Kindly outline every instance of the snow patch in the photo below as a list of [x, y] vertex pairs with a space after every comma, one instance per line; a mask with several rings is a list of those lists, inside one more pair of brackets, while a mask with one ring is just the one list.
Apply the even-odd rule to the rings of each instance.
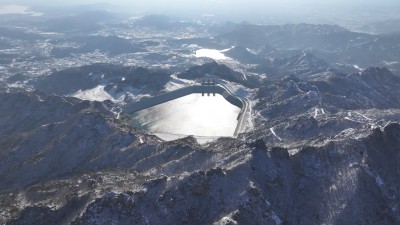
[[400, 62], [394, 61], [390, 62], [386, 61], [383, 61], [386, 65], [391, 66], [392, 65], [399, 64]]
[[325, 112], [323, 108], [315, 108], [314, 111], [314, 116], [312, 117], [317, 118], [318, 114], [319, 115], [320, 113], [321, 115], [326, 113]]
[[278, 141], [282, 141], [282, 139], [275, 133], [274, 128], [274, 127], [271, 127], [270, 130], [273, 135], [277, 138], [280, 140]]
[[237, 223], [237, 221], [236, 221], [231, 218], [227, 216], [223, 217], [220, 221], [213, 223], [213, 225], [228, 225], [228, 224], [232, 225], [236, 225]]
[[357, 114], [368, 120], [374, 120], [358, 112], [354, 112]]
[[384, 183], [382, 179], [377, 172], [373, 171], [370, 167], [366, 166], [368, 167], [365, 167], [365, 170], [367, 174], [374, 178], [377, 185], [381, 188], [385, 187], [384, 186]]
[[92, 89], [84, 90], [85, 91], [80, 90], [73, 94], [71, 95], [74, 97], [84, 100], [97, 101], [114, 100], [112, 96], [104, 90], [105, 85], [100, 85]]
[[317, 118], [318, 114], [318, 110], [319, 111], [316, 107], [314, 114], [314, 118]]
[[114, 107], [110, 110], [116, 115], [117, 120], [118, 119], [120, 118], [120, 114], [122, 113], [122, 109], [118, 107]]
[[350, 117], [344, 117], [344, 119], [354, 122], [360, 123], [364, 123], [363, 122], [349, 118]]
[[272, 218], [274, 221], [276, 225], [278, 225], [282, 224], [282, 220], [279, 218], [275, 212], [272, 212]]
[[355, 64], [354, 63], [353, 67], [358, 70], [360, 71], [364, 70], [362, 68]]
[[178, 78], [175, 74], [171, 76], [172, 80], [168, 82], [165, 86], [164, 91], [168, 92], [176, 90], [182, 88], [192, 85], [193, 85], [194, 81]]
[[346, 129], [342, 131], [337, 135], [336, 136], [336, 137], [341, 136], [348, 136], [353, 134], [357, 131], [356, 130], [352, 128], [347, 128], [349, 129]]
[[382, 179], [378, 174], [375, 178], [375, 180], [379, 187], [380, 185], [380, 187], [384, 186], [384, 183]]

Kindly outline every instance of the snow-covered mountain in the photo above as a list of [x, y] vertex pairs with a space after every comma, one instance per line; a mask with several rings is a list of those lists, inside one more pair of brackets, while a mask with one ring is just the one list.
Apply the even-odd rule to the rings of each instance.
[[[0, 18], [0, 78], [0, 224], [311, 224], [400, 224], [400, 218], [400, 111], [399, 40], [397, 34], [363, 34], [334, 25], [291, 24], [285, 25], [217, 24], [206, 20], [183, 20], [162, 16], [120, 19], [105, 12], [96, 11], [75, 15], [23, 19], [12, 16]], [[233, 96], [241, 99], [243, 109], [238, 117], [243, 132], [233, 137], [223, 137], [200, 145], [196, 137], [188, 136], [169, 142], [133, 126], [132, 117], [121, 110], [128, 104], [194, 85], [199, 85], [202, 78], [215, 79]], [[207, 57], [196, 57], [195, 52], [202, 49], [222, 51], [227, 57], [215, 60]], [[80, 25], [78, 18], [92, 18]], [[59, 28], [58, 24], [65, 24], [65, 30]]]

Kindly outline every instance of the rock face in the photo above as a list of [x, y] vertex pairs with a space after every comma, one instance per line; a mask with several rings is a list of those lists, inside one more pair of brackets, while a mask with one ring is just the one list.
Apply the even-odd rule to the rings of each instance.
[[[311, 224], [341, 224], [348, 223], [371, 224], [375, 223], [394, 224], [398, 220], [399, 213], [396, 207], [399, 196], [394, 192], [398, 187], [398, 171], [396, 167], [400, 149], [393, 148], [391, 144], [400, 144], [400, 138], [396, 135], [400, 130], [399, 124], [390, 124], [382, 131], [377, 129], [370, 136], [360, 140], [334, 141], [318, 148], [305, 146], [296, 156], [290, 157], [285, 149], [272, 149], [260, 148], [248, 149], [243, 152], [249, 159], [230, 168], [220, 168], [197, 172], [183, 179], [163, 177], [143, 184], [143, 190], [137, 193], [111, 193], [93, 202], [82, 216], [72, 224], [106, 224], [119, 222], [125, 224], [163, 223], [168, 224], [194, 224], [203, 223], [210, 224], [228, 221], [233, 224]], [[383, 160], [390, 163], [386, 166], [388, 180], [378, 175], [380, 166], [376, 164]], [[372, 143], [384, 146], [378, 153]], [[169, 188], [173, 182], [173, 188]]]
[[[225, 221], [231, 224], [322, 224], [326, 223], [331, 224], [355, 223], [364, 224], [396, 224], [399, 214], [396, 207], [399, 197], [397, 192], [400, 174], [396, 168], [400, 150], [392, 147], [400, 144], [399, 134], [400, 130], [399, 124], [390, 124], [382, 131], [378, 129], [366, 138], [358, 140], [334, 141], [320, 147], [305, 147], [294, 156], [289, 156], [286, 150], [281, 148], [266, 149], [265, 145], [254, 148], [240, 147], [226, 161], [212, 162], [210, 166], [215, 168], [179, 176], [162, 176], [146, 181], [136, 178], [141, 187], [136, 191], [110, 192], [92, 201], [87, 201], [88, 195], [73, 199], [57, 211], [38, 206], [28, 207], [21, 213], [21, 217], [9, 224], [21, 224], [34, 218], [40, 222], [63, 221], [64, 217], [62, 211], [69, 212], [74, 203], [84, 202], [88, 204], [83, 211], [83, 215], [74, 219], [72, 224], [188, 224], [220, 224]], [[214, 152], [212, 156], [222, 160], [221, 155]], [[378, 152], [374, 145], [384, 146]], [[387, 164], [383, 167], [378, 163], [384, 160]], [[79, 188], [84, 190], [86, 184], [81, 183]], [[96, 189], [103, 185], [101, 180], [97, 185]], [[114, 176], [123, 176], [119, 173], [113, 172]], [[44, 213], [45, 217], [36, 217]], [[218, 163], [222, 167], [215, 167]], [[89, 195], [96, 195], [90, 191]]]

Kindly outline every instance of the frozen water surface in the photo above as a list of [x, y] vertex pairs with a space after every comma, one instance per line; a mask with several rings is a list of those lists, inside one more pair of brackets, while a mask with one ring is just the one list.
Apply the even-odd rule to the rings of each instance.
[[240, 112], [240, 108], [231, 104], [218, 94], [209, 96], [200, 94], [191, 94], [147, 109], [144, 109], [133, 114], [134, 122], [134, 126], [143, 128], [149, 132], [153, 133], [166, 140], [171, 140], [190, 135], [196, 136], [199, 141], [204, 140], [208, 141], [220, 137], [233, 136], [235, 130], [237, 125], [237, 117]]

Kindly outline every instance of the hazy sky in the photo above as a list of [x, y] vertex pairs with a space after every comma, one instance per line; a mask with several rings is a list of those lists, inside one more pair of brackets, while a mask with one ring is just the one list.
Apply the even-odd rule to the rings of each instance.
[[259, 18], [263, 19], [268, 18], [277, 23], [284, 22], [310, 22], [333, 23], [339, 19], [345, 20], [352, 16], [360, 21], [367, 20], [391, 19], [400, 17], [400, 0], [70, 0], [66, 1], [56, 0], [0, 0], [0, 4], [15, 4], [55, 6], [70, 5], [76, 4], [77, 5], [101, 3], [124, 6], [122, 9], [126, 12], [149, 14], [163, 14], [181, 16], [197, 16], [207, 14], [211, 14], [229, 20], [247, 20], [251, 22]]
[[192, 9], [208, 7], [237, 7], [250, 8], [277, 7], [290, 7], [306, 5], [362, 5], [389, 6], [394, 4], [399, 5], [399, 0], [69, 0], [67, 1], [55, 0], [2, 0], [0, 4], [50, 4], [55, 5], [78, 4], [111, 3], [109, 4], [127, 5], [139, 7], [154, 8], [166, 7], [170, 8], [174, 7], [183, 8], [190, 8]]

